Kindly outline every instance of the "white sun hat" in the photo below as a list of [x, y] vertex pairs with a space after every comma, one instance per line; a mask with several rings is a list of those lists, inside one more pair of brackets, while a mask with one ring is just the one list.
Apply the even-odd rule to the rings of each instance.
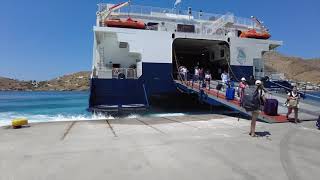
[[245, 81], [247, 80], [243, 77], [242, 76], [241, 81]]
[[261, 85], [263, 83], [259, 80], [256, 80], [255, 85]]

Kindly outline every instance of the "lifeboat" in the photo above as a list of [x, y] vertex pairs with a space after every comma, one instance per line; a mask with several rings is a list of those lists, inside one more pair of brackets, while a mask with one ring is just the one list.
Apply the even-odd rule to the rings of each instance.
[[129, 18], [125, 20], [121, 19], [107, 19], [104, 23], [106, 26], [111, 27], [125, 28], [140, 29], [145, 29], [146, 25], [143, 23], [145, 22], [134, 20], [129, 17]]
[[267, 32], [264, 32], [260, 33], [255, 30], [250, 30], [246, 31], [243, 31], [240, 36], [242, 38], [247, 38], [262, 39], [268, 39], [272, 36]]

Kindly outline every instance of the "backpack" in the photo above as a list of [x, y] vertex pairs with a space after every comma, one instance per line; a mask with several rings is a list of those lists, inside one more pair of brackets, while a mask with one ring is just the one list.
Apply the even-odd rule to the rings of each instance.
[[244, 90], [243, 102], [242, 104], [243, 108], [247, 111], [252, 111], [259, 110], [260, 108], [260, 104], [261, 104], [260, 100], [260, 96], [257, 90], [258, 89], [247, 88], [245, 89]]

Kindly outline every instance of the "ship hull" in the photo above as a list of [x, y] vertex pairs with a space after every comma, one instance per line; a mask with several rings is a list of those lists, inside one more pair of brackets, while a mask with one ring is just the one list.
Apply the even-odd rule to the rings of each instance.
[[145, 109], [149, 107], [149, 98], [154, 95], [163, 95], [175, 93], [176, 91], [175, 85], [171, 75], [172, 69], [172, 65], [168, 63], [143, 63], [143, 74], [140, 78], [136, 79], [109, 79], [91, 78], [90, 91], [89, 109], [93, 110], [96, 109], [109, 109], [110, 111], [127, 110], [141, 109]]

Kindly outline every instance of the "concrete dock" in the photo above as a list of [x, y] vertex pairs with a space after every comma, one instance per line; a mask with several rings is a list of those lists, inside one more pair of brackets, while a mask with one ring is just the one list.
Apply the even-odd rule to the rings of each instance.
[[187, 180], [204, 179], [241, 179], [245, 180], [258, 179], [274, 180], [313, 179], [320, 177], [320, 131], [315, 128], [315, 122], [311, 121], [298, 124], [287, 123], [277, 124], [257, 123], [257, 131], [262, 137], [253, 138], [248, 135], [250, 121], [221, 115], [189, 115], [191, 116], [147, 118], [103, 120], [97, 121], [58, 122], [33, 124], [29, 127], [20, 129], [0, 128], [0, 180], [52, 180], [73, 179], [82, 180], [121, 179], [144, 179], [148, 180], [181, 179]]

